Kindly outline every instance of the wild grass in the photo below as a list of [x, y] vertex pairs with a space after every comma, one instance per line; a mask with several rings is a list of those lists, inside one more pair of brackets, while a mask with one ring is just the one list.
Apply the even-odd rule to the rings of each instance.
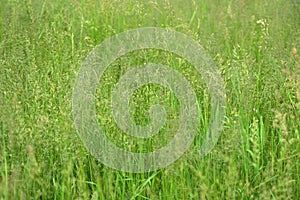
[[[300, 3], [294, 0], [258, 1], [235, 0], [231, 1], [219, 0], [193, 0], [189, 1], [169, 0], [158, 1], [118, 0], [88, 0], [47, 1], [43, 0], [1, 0], [0, 5], [0, 187], [0, 199], [300, 199], [300, 62], [299, 48], [300, 40]], [[136, 91], [131, 103], [132, 114], [137, 123], [143, 125], [149, 123], [148, 107], [159, 102], [165, 106], [168, 114], [168, 122], [163, 133], [150, 140], [141, 140], [132, 138], [119, 130], [111, 115], [110, 104], [111, 90], [123, 74], [133, 67], [150, 61], [172, 66], [187, 78], [195, 90], [201, 111], [198, 134], [190, 150], [183, 157], [167, 168], [152, 172], [139, 174], [125, 173], [108, 168], [91, 156], [77, 136], [72, 117], [72, 91], [77, 73], [83, 60], [94, 47], [110, 36], [130, 29], [144, 26], [169, 27], [186, 34], [199, 42], [215, 61], [225, 82], [227, 97], [227, 113], [223, 131], [216, 146], [207, 157], [200, 159], [194, 153], [201, 144], [201, 136], [209, 124], [209, 92], [201, 78], [190, 64], [173, 54], [156, 50], [134, 52], [119, 59], [106, 71], [97, 91], [97, 104], [98, 120], [114, 143], [125, 149], [139, 152], [152, 150], [165, 144], [177, 128], [178, 120], [178, 102], [172, 93], [166, 89], [153, 85], [143, 87]]]

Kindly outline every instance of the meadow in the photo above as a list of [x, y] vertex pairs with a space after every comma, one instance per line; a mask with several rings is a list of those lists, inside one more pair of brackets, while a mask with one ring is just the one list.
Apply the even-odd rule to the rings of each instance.
[[[52, 0], [0, 0], [0, 199], [268, 199], [300, 199], [300, 17], [300, 2], [296, 0], [277, 0], [271, 1], [251, 0], [189, 0], [185, 1], [173, 0]], [[174, 94], [165, 88], [152, 84], [139, 88], [130, 100], [131, 115], [137, 124], [146, 125], [150, 120], [148, 110], [151, 105], [158, 103], [164, 106], [168, 115], [167, 124], [160, 133], [151, 139], [136, 139], [120, 131], [111, 114], [110, 93], [122, 75], [134, 67], [148, 62], [164, 64], [174, 68], [184, 75], [194, 89], [199, 103], [200, 117], [197, 135], [189, 151], [168, 167], [147, 173], [127, 173], [109, 168], [93, 157], [86, 149], [77, 133], [72, 114], [72, 93], [77, 74], [84, 59], [95, 47], [106, 39], [118, 33], [140, 27], [168, 27], [185, 34], [199, 42], [215, 62], [225, 83], [226, 97], [226, 117], [221, 135], [213, 150], [203, 159], [194, 153], [201, 144], [201, 136], [208, 128], [210, 115], [209, 92], [201, 76], [190, 63], [172, 53], [154, 49], [135, 51], [116, 60], [106, 71], [98, 86], [96, 97], [96, 106], [99, 125], [104, 129], [107, 135], [116, 145], [129, 151], [144, 152], [152, 151], [165, 145], [173, 135], [178, 126], [179, 104]]]

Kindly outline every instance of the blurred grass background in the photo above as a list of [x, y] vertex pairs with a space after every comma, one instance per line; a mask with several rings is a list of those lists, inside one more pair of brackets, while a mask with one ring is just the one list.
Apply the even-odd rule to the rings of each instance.
[[[135, 0], [65, 0], [48, 1], [44, 0], [0, 0], [0, 141], [0, 199], [300, 199], [300, 138], [299, 134], [300, 104], [300, 59], [299, 55], [300, 33], [300, 5], [298, 0], [253, 1], [243, 0], [190, 0], [186, 1], [172, 0], [139, 1]], [[89, 52], [106, 38], [126, 30], [144, 26], [169, 27], [186, 34], [200, 43], [215, 61], [226, 84], [227, 102], [227, 114], [223, 132], [213, 151], [205, 159], [200, 159], [191, 151], [167, 168], [153, 172], [141, 174], [123, 173], [106, 167], [91, 156], [84, 147], [77, 135], [73, 123], [71, 106], [72, 88], [80, 65]], [[133, 66], [150, 61], [172, 66], [186, 77], [195, 89], [201, 110], [201, 121], [199, 125], [199, 135], [207, 128], [209, 115], [209, 93], [200, 77], [190, 65], [180, 58], [169, 53], [156, 50], [150, 50], [132, 53], [119, 59], [109, 68], [100, 82], [97, 94], [97, 104], [98, 120], [115, 143], [128, 150], [137, 150], [146, 147], [149, 151], [165, 144], [159, 140], [139, 141], [126, 137], [112, 120], [109, 103], [111, 90], [122, 75]], [[178, 102], [172, 93], [153, 84], [139, 89], [132, 100], [133, 116], [138, 124], [148, 124], [147, 108], [157, 102], [163, 103], [169, 114], [169, 126], [165, 131], [172, 133], [176, 127]], [[191, 150], [200, 145], [197, 137]]]

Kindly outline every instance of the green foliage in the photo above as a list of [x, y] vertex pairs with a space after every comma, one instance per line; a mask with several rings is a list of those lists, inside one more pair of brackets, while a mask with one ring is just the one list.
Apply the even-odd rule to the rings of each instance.
[[[231, 1], [219, 0], [191, 0], [187, 1], [171, 0], [154, 1], [138, 0], [65, 0], [50, 1], [42, 0], [1, 0], [0, 5], [0, 183], [0, 199], [300, 199], [300, 89], [300, 56], [298, 52], [300, 48], [299, 3], [293, 0], [257, 1], [235, 0]], [[167, 168], [155, 172], [140, 174], [123, 173], [106, 167], [91, 156], [86, 150], [76, 134], [71, 113], [72, 109], [71, 101], [73, 84], [82, 61], [91, 50], [106, 38], [129, 29], [143, 26], [169, 27], [186, 34], [200, 42], [214, 59], [226, 84], [227, 100], [227, 114], [223, 132], [215, 148], [207, 157], [200, 159], [195, 152], [201, 144], [201, 137], [197, 136], [191, 149], [187, 154]], [[123, 74], [132, 67], [148, 62], [156, 62], [171, 66], [182, 73], [192, 85], [197, 95], [200, 111], [199, 135], [203, 134], [209, 125], [209, 93], [199, 75], [192, 66], [181, 58], [170, 53], [156, 50], [148, 50], [139, 52], [134, 52], [119, 59], [107, 70], [99, 85], [96, 104], [99, 121], [109, 136], [116, 144], [125, 149], [138, 152], [151, 151], [165, 145], [177, 128], [179, 103], [173, 93], [156, 85], [148, 85], [136, 91], [131, 101], [132, 115], [138, 124], [144, 125], [149, 123], [148, 109], [154, 104], [159, 103], [165, 106], [168, 114], [168, 122], [160, 134], [149, 140], [134, 139], [121, 132], [113, 120], [110, 104], [111, 90]]]

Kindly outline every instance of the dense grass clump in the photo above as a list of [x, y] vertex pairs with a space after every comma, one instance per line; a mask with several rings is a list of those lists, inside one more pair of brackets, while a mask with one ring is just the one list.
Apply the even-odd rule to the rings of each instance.
[[[0, 186], [0, 199], [266, 199], [300, 199], [300, 20], [300, 3], [295, 0], [259, 1], [233, 0], [190, 0], [186, 1], [172, 0], [153, 1], [125, 0], [66, 0], [47, 1], [43, 0], [1, 0], [0, 5]], [[156, 171], [142, 174], [124, 173], [106, 167], [88, 153], [76, 133], [72, 116], [72, 90], [77, 73], [83, 60], [94, 47], [110, 36], [134, 28], [147, 26], [168, 27], [186, 34], [200, 43], [215, 61], [224, 79], [227, 96], [227, 112], [223, 132], [212, 152], [205, 158], [199, 159], [193, 150], [201, 145], [201, 137], [197, 135], [191, 150], [169, 167]], [[130, 103], [132, 115], [138, 125], [146, 125], [150, 120], [148, 112], [151, 105], [159, 103], [165, 107], [168, 114], [168, 122], [160, 134], [149, 140], [138, 139], [131, 137], [120, 131], [111, 114], [110, 98], [112, 89], [124, 73], [135, 66], [148, 62], [161, 63], [172, 67], [182, 73], [193, 87], [196, 93], [200, 110], [199, 135], [205, 132], [209, 124], [209, 92], [200, 76], [190, 64], [178, 56], [159, 50], [151, 49], [131, 53], [116, 60], [105, 73], [98, 86], [96, 107], [99, 122], [108, 136], [116, 145], [129, 151], [140, 152], [152, 151], [166, 144], [178, 127], [178, 101], [172, 92], [165, 88], [154, 85], [149, 85], [139, 88], [134, 94]]]

